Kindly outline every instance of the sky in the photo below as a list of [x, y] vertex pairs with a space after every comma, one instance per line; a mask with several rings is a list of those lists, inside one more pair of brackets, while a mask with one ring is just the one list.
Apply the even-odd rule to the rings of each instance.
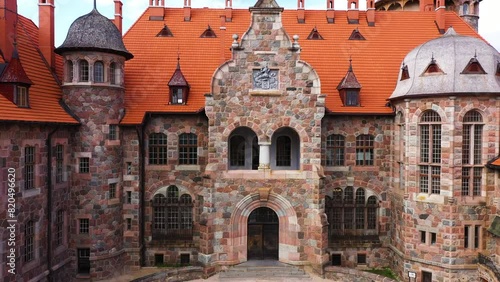
[[[63, 43], [70, 25], [77, 18], [91, 11], [94, 4], [94, 0], [55, 0], [55, 7], [56, 27], [55, 42], [56, 48]], [[500, 51], [500, 0], [484, 0], [480, 3], [479, 20], [479, 34], [489, 42], [493, 46]], [[123, 4], [123, 32], [126, 32], [131, 26], [147, 8], [149, 4], [149, 0], [122, 0]], [[38, 25], [38, 4], [39, 0], [18, 0], [18, 13], [31, 19]], [[96, 0], [99, 12], [109, 18], [114, 18], [114, 4], [113, 0]], [[215, 8], [223, 8], [226, 0], [192, 0], [191, 6], [194, 8], [206, 7]], [[305, 8], [313, 10], [324, 10], [327, 3], [323, 0], [309, 0], [305, 2]], [[257, 1], [255, 0], [233, 0], [233, 8], [247, 8], [254, 5]], [[293, 0], [277, 0], [278, 4], [286, 9], [296, 9], [297, 5], [297, 1]], [[165, 0], [167, 7], [182, 7], [184, 2], [183, 0]], [[348, 2], [345, 0], [335, 0], [335, 10], [345, 10]], [[360, 0], [360, 10], [366, 10], [366, 1]]]

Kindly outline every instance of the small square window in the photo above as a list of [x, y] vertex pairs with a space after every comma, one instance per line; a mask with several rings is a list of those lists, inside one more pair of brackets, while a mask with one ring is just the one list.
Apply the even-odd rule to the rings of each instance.
[[366, 264], [366, 254], [358, 254], [357, 257], [357, 263], [360, 264]]
[[90, 171], [90, 159], [84, 157], [79, 159], [79, 173], [89, 173]]
[[190, 261], [190, 254], [182, 254], [180, 255], [181, 265], [189, 265]]
[[79, 222], [79, 233], [82, 234], [89, 234], [89, 219], [80, 219]]
[[109, 199], [113, 199], [116, 198], [116, 193], [117, 183], [112, 183], [110, 184], [109, 185]]
[[183, 88], [173, 88], [172, 91], [172, 104], [182, 104], [184, 101]]
[[154, 255], [155, 261], [155, 266], [160, 266], [164, 264], [164, 255], [162, 254], [156, 254]]
[[341, 260], [342, 262], [341, 255], [342, 254], [332, 254], [331, 259], [332, 265], [335, 266], [341, 266]]

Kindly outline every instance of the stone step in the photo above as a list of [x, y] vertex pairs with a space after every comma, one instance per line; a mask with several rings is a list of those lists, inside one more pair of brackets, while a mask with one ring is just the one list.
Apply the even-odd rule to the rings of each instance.
[[255, 266], [250, 263], [250, 265], [244, 263], [240, 265], [234, 266], [226, 271], [219, 274], [220, 281], [243, 281], [246, 279], [256, 279], [259, 281], [310, 281], [312, 280], [308, 274], [303, 270], [295, 266], [278, 263], [271, 263], [271, 265], [259, 265]]

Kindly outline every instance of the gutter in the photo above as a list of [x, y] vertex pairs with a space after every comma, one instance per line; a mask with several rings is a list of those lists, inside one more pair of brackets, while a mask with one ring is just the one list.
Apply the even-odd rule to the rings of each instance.
[[47, 267], [48, 271], [47, 280], [51, 282], [53, 281], [52, 276], [52, 219], [52, 174], [52, 145], [51, 138], [56, 132], [59, 128], [59, 125], [55, 129], [48, 134], [46, 142], [47, 152], [47, 222], [48, 220], [47, 229]]

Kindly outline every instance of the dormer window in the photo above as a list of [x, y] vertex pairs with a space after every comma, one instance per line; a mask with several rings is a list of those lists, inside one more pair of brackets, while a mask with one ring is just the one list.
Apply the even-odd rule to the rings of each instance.
[[104, 65], [102, 61], [98, 61], [94, 63], [94, 82], [99, 83], [103, 83], [104, 81]]
[[362, 34], [360, 33], [358, 29], [354, 29], [349, 38], [349, 40], [366, 40]]
[[477, 58], [476, 54], [473, 58], [471, 58], [469, 62], [462, 72], [461, 74], [486, 74], [485, 70], [483, 68], [477, 59]]
[[315, 26], [309, 35], [307, 39], [310, 40], [323, 40], [323, 38], [319, 32], [318, 31], [316, 27]]
[[423, 73], [422, 75], [425, 76], [425, 75], [429, 75], [444, 74], [444, 73], [440, 68], [436, 62], [436, 61], [433, 56], [431, 60], [431, 61], [427, 68], [426, 69]]
[[358, 81], [353, 71], [352, 66], [352, 60], [350, 60], [350, 65], [347, 73], [338, 86], [337, 89], [339, 91], [340, 97], [345, 107], [346, 106], [360, 106], [360, 90], [362, 86]]
[[402, 70], [401, 75], [400, 81], [402, 81], [410, 78], [409, 74], [408, 67], [407, 65], [403, 63], [403, 67], [400, 69]]
[[211, 28], [209, 24], [207, 28], [203, 33], [202, 33], [200, 37], [203, 38], [215, 38], [217, 37], [215, 33]]
[[168, 27], [167, 25], [164, 25], [163, 29], [161, 30], [160, 31], [156, 36], [159, 37], [173, 37], [173, 33], [171, 31]]
[[24, 86], [16, 86], [16, 89], [15, 102], [18, 107], [29, 107], [29, 104], [28, 87]]
[[169, 104], [186, 104], [187, 98], [189, 91], [189, 85], [182, 72], [180, 68], [180, 58], [178, 58], [178, 62], [177, 67], [168, 84], [170, 91], [170, 95]]
[[500, 61], [498, 61], [497, 64], [496, 72], [496, 76], [500, 76]]
[[345, 97], [345, 106], [358, 106], [359, 104], [359, 90], [353, 89], [349, 89], [351, 90], [346, 90]]

